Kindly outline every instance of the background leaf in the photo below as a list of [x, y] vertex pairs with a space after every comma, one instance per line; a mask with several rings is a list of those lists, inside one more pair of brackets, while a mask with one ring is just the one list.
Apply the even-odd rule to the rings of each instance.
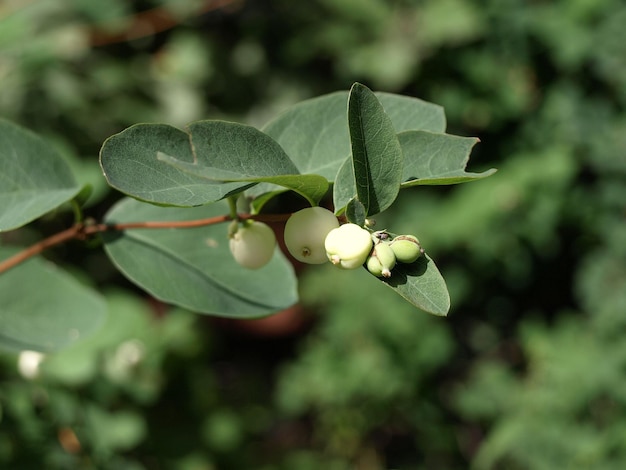
[[432, 185], [453, 184], [465, 182], [483, 178], [495, 173], [496, 169], [491, 169], [481, 173], [471, 173], [465, 171], [473, 146], [480, 141], [476, 138], [464, 137], [420, 131], [401, 132], [398, 136], [404, 155], [403, 181], [402, 188], [419, 185]]
[[5, 120], [0, 120], [0, 191], [0, 231], [14, 229], [26, 224], [52, 210], [76, 195], [81, 189], [75, 180], [69, 167], [63, 159], [49, 144], [35, 134]]
[[[69, 345], [95, 331], [100, 325], [106, 313], [106, 305], [100, 295], [78, 281], [58, 267], [39, 258], [32, 258], [0, 275], [0, 347], [13, 350], [34, 350], [44, 352], [54, 351]], [[8, 258], [15, 250], [0, 247], [0, 259]]]
[[[291, 266], [278, 249], [269, 264], [258, 270], [248, 270], [235, 263], [229, 250], [226, 223], [190, 229], [148, 229], [128, 230], [122, 233], [109, 233], [104, 236], [106, 252], [119, 269], [131, 280], [157, 298], [198, 312], [230, 317], [256, 317], [269, 314], [290, 306], [297, 301], [296, 280]], [[107, 215], [107, 222], [121, 222], [155, 220], [190, 220], [227, 214], [228, 210], [226, 203], [218, 203], [203, 207], [186, 209], [162, 208], [127, 199], [117, 204]]]
[[349, 96], [348, 109], [348, 121], [351, 145], [353, 170], [355, 179], [356, 196], [363, 205], [367, 215], [374, 215], [383, 211], [391, 205], [397, 196], [402, 178], [403, 155], [402, 150], [392, 123], [374, 93], [363, 85], [356, 83], [352, 88]]
[[137, 199], [157, 204], [187, 207], [196, 206], [216, 201], [249, 187], [251, 183], [233, 183], [211, 182], [175, 167], [157, 158], [159, 153], [171, 156], [183, 162], [194, 163], [189, 134], [174, 127], [163, 124], [136, 124], [109, 138], [104, 142], [100, 154], [100, 162], [105, 176], [110, 185], [122, 192]]
[[450, 298], [445, 281], [431, 258], [424, 254], [416, 262], [409, 264], [397, 264], [392, 271], [392, 276], [388, 279], [381, 279], [381, 281], [394, 290], [413, 305], [429, 313], [440, 316], [446, 316], [450, 308]]

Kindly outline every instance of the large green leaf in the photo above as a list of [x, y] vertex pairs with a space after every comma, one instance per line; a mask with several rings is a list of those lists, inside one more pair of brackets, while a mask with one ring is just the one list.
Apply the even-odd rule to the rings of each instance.
[[160, 124], [134, 126], [108, 140], [102, 148], [101, 161], [106, 177], [111, 185], [138, 199], [165, 205], [194, 206], [218, 200], [261, 182], [270, 183], [287, 188], [299, 193], [314, 206], [324, 195], [329, 187], [326, 179], [318, 175], [300, 175], [298, 170], [279, 144], [262, 132], [250, 126], [224, 121], [199, 121], [188, 125], [188, 133]]
[[404, 153], [403, 183], [402, 188], [420, 185], [444, 185], [461, 183], [483, 178], [495, 173], [495, 168], [479, 173], [473, 173], [465, 171], [473, 146], [480, 140], [476, 138], [462, 137], [452, 135], [432, 133], [423, 131], [409, 131], [400, 133], [398, 137]]
[[69, 167], [60, 155], [46, 142], [35, 134], [5, 120], [0, 120], [0, 191], [0, 231], [17, 228], [41, 216], [74, 197], [81, 189], [75, 180]]
[[[157, 298], [198, 312], [230, 317], [256, 317], [273, 313], [297, 302], [297, 282], [292, 268], [278, 248], [270, 263], [259, 270], [248, 270], [235, 263], [229, 250], [226, 223], [195, 228], [175, 229], [137, 229], [105, 234], [105, 249], [110, 258], [129, 279]], [[154, 220], [166, 221], [191, 220], [227, 214], [229, 207], [223, 202], [197, 208], [163, 208], [146, 204], [130, 199], [126, 199], [117, 204], [107, 215], [106, 222], [124, 222]]]
[[425, 255], [412, 264], [397, 264], [393, 269], [391, 278], [381, 280], [385, 284], [395, 290], [398, 294], [417, 307], [429, 313], [440, 316], [446, 316], [450, 308], [450, 296], [445, 281], [431, 258]]
[[[342, 91], [307, 100], [295, 105], [265, 125], [263, 131], [275, 139], [285, 150], [300, 172], [304, 174], [312, 173], [321, 175], [332, 181], [343, 163], [350, 154], [350, 142], [347, 115], [348, 92]], [[444, 132], [446, 124], [443, 109], [439, 106], [415, 98], [387, 93], [375, 93], [392, 122], [396, 132], [413, 129], [427, 130], [433, 132]]]
[[328, 181], [322, 176], [313, 174], [307, 175], [298, 174], [298, 169], [277, 142], [252, 126], [222, 121], [200, 121], [190, 125], [189, 130], [195, 158], [193, 163], [185, 162], [164, 154], [158, 154], [159, 159], [194, 175], [211, 181], [256, 183], [260, 182], [269, 183], [290, 189], [300, 194], [308, 200], [311, 205], [316, 205], [328, 190]]
[[195, 157], [193, 163], [199, 167], [209, 168], [212, 173], [211, 178], [217, 180], [228, 180], [298, 174], [298, 169], [278, 143], [256, 128], [242, 124], [223, 121], [198, 121], [188, 126], [192, 146]]
[[196, 162], [191, 146], [189, 134], [172, 126], [161, 124], [137, 124], [111, 137], [105, 141], [100, 153], [100, 161], [105, 177], [111, 186], [128, 195], [141, 200], [157, 204], [187, 207], [196, 206], [219, 200], [253, 185], [253, 183], [234, 183], [212, 182], [175, 167], [159, 159], [158, 155], [163, 154], [175, 157], [179, 161], [191, 163]]
[[[402, 179], [403, 156], [401, 147], [391, 120], [374, 94], [366, 87], [357, 82], [351, 89], [348, 102], [348, 121], [351, 145], [351, 155], [356, 197], [364, 207], [367, 216], [374, 215], [383, 211], [391, 205], [397, 197]], [[343, 185], [345, 181], [337, 181], [336, 186]]]
[[[13, 350], [35, 350], [44, 352], [53, 351], [69, 345], [93, 332], [101, 323], [106, 312], [106, 305], [101, 296], [54, 265], [39, 258], [32, 258], [0, 275], [0, 347]], [[0, 247], [0, 259], [6, 258], [16, 251]]]

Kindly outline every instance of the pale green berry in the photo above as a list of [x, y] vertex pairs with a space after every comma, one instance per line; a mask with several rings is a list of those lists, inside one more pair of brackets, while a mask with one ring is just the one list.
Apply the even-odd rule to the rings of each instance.
[[242, 266], [251, 269], [257, 269], [262, 267], [270, 261], [274, 254], [276, 243], [276, 239], [273, 231], [267, 224], [257, 221], [247, 221], [235, 231], [235, 227], [231, 226], [229, 229], [229, 244], [230, 250], [236, 262]]
[[355, 224], [347, 223], [330, 231], [325, 240], [325, 247], [328, 259], [335, 265], [344, 269], [355, 269], [364, 264], [372, 248], [373, 244], [372, 238], [370, 232]]
[[396, 237], [391, 241], [390, 246], [394, 253], [398, 262], [405, 263], [413, 263], [419, 258], [424, 251], [421, 246], [418, 239], [414, 236], [410, 235], [401, 235]]
[[310, 264], [321, 264], [328, 261], [324, 244], [326, 237], [331, 230], [339, 227], [339, 222], [333, 212], [321, 207], [308, 207], [292, 214], [285, 224], [284, 235], [284, 239], [285, 245], [291, 255], [299, 261]]
[[378, 277], [390, 278], [392, 274], [391, 271], [394, 267], [396, 263], [396, 256], [388, 243], [380, 242], [375, 245], [365, 264], [369, 272]]

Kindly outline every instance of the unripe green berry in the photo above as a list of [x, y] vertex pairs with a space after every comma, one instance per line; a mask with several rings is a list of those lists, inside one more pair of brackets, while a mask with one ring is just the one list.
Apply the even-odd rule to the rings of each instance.
[[291, 255], [299, 261], [310, 264], [321, 264], [328, 261], [324, 244], [327, 235], [332, 230], [339, 227], [339, 222], [333, 212], [321, 207], [308, 207], [292, 214], [285, 224], [284, 235], [285, 245]]
[[229, 244], [230, 250], [236, 262], [242, 266], [251, 269], [257, 269], [262, 267], [270, 261], [274, 254], [276, 243], [276, 239], [273, 231], [267, 224], [257, 221], [248, 221], [239, 227], [230, 226], [229, 231]]
[[394, 238], [389, 245], [393, 251], [398, 262], [405, 263], [413, 263], [419, 258], [424, 251], [421, 246], [418, 239], [414, 236], [410, 235], [401, 235]]
[[325, 247], [328, 258], [334, 265], [344, 269], [355, 269], [364, 264], [372, 248], [373, 244], [371, 233], [356, 224], [348, 223], [330, 231], [325, 240]]
[[366, 262], [366, 266], [369, 272], [378, 277], [383, 277], [388, 278], [392, 275], [391, 271], [396, 263], [396, 256], [388, 243], [380, 242], [374, 246], [374, 247]]

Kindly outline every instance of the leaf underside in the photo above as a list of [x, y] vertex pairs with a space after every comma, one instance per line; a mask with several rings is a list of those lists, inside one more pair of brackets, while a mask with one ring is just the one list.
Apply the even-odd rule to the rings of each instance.
[[406, 300], [417, 307], [429, 313], [439, 316], [446, 316], [450, 308], [450, 296], [445, 281], [431, 258], [424, 254], [416, 262], [409, 264], [397, 264], [392, 271], [392, 276], [388, 279], [381, 279], [381, 281], [394, 290]]
[[[249, 270], [238, 265], [233, 259], [229, 249], [226, 223], [194, 228], [168, 229], [139, 229], [107, 234], [103, 237], [107, 254], [122, 272], [132, 281], [158, 299], [198, 312], [228, 317], [247, 318], [264, 316], [293, 305], [298, 300], [296, 279], [292, 267], [278, 249], [269, 264], [258, 270]], [[227, 205], [223, 202], [197, 208], [164, 208], [141, 203], [132, 199], [126, 199], [114, 207], [107, 216], [107, 222], [121, 222], [155, 220], [167, 221], [200, 219], [229, 213]]]

